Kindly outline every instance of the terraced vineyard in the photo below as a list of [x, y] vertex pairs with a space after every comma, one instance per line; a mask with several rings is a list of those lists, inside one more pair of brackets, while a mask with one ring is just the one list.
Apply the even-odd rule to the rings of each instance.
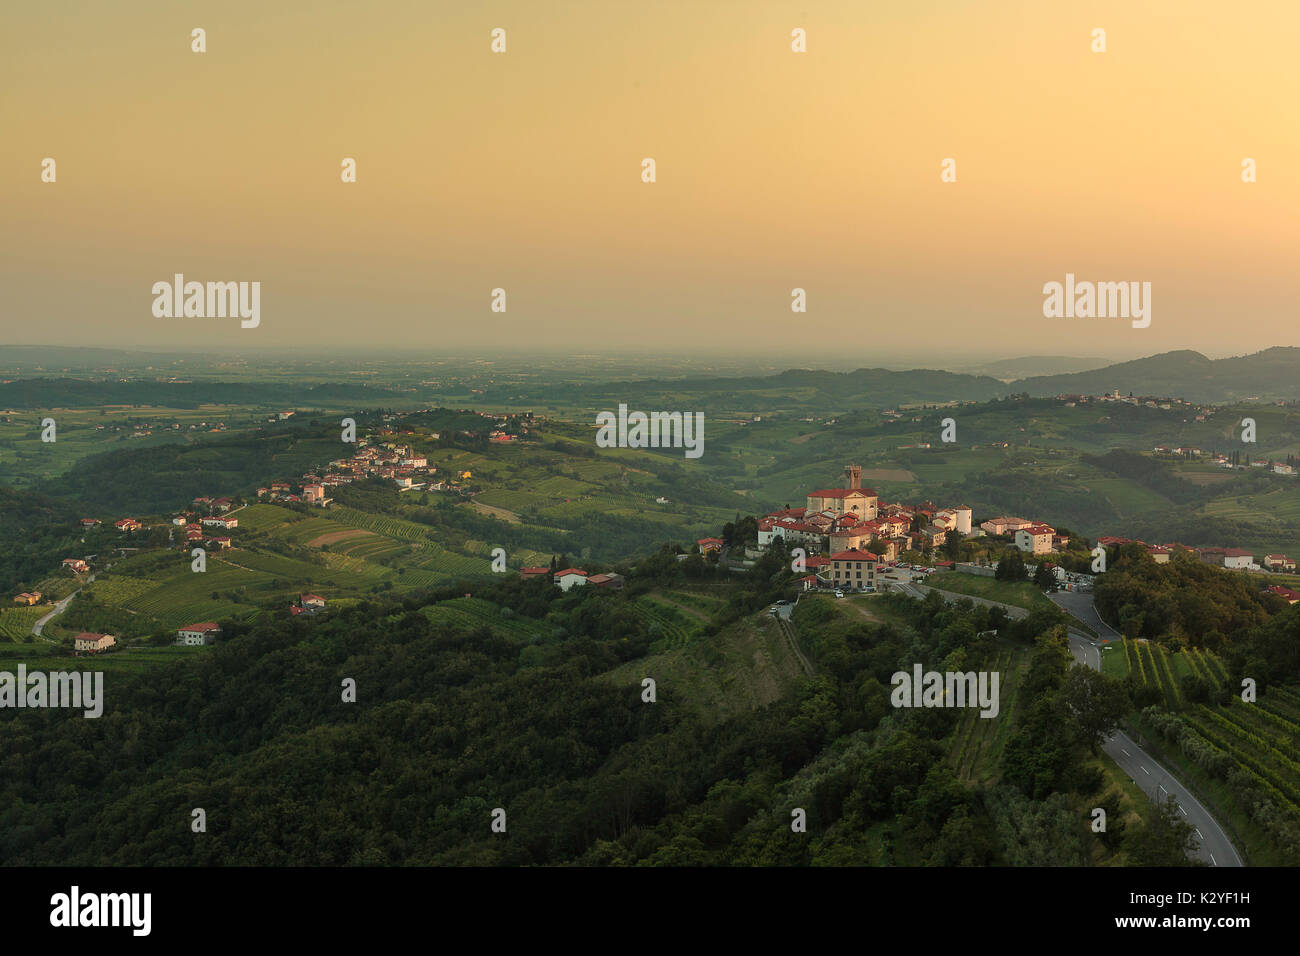
[[269, 504], [255, 504], [240, 510], [236, 515], [241, 530], [257, 533], [268, 532], [279, 527], [304, 520], [302, 516], [288, 509]]
[[[250, 618], [259, 611], [252, 601], [268, 600], [274, 596], [271, 588], [272, 576], [262, 572], [244, 570], [217, 563], [210, 563], [205, 574], [192, 573], [187, 566], [170, 574], [153, 578], [157, 586], [123, 602], [120, 606], [164, 627], [173, 628], [197, 621], [231, 618]], [[248, 604], [225, 596], [230, 592], [240, 592], [248, 593]], [[296, 588], [287, 588], [282, 593], [287, 600], [289, 594], [297, 594]]]
[[1175, 744], [1184, 757], [1214, 778], [1227, 783], [1242, 810], [1283, 845], [1290, 841], [1293, 852], [1300, 852], [1297, 836], [1300, 832], [1300, 696], [1294, 688], [1269, 687], [1256, 702], [1248, 703], [1235, 696], [1224, 706], [1199, 704], [1179, 714], [1161, 714], [1146, 710], [1144, 716], [1168, 742]]
[[421, 612], [433, 623], [470, 629], [486, 626], [509, 638], [529, 642], [546, 631], [546, 625], [540, 621], [520, 615], [510, 616], [503, 614], [503, 609], [487, 601], [476, 598], [455, 598], [422, 608]]
[[0, 642], [7, 642], [22, 643], [32, 632], [32, 628], [36, 621], [50, 610], [49, 606], [43, 607], [38, 605], [33, 607], [17, 607], [0, 609]]
[[426, 541], [430, 535], [430, 528], [415, 522], [380, 514], [372, 514], [345, 507], [331, 508], [331, 516], [337, 522], [353, 527], [362, 528], [386, 537], [411, 541]]
[[100, 603], [107, 605], [120, 605], [154, 588], [157, 584], [150, 579], [109, 573], [97, 576], [95, 581], [82, 592], [92, 596]]
[[996, 777], [997, 760], [1010, 733], [1014, 720], [1018, 686], [1029, 655], [1022, 648], [1008, 647], [999, 650], [993, 670], [999, 674], [999, 711], [997, 719], [981, 718], [979, 708], [973, 707], [967, 708], [949, 739], [948, 764], [962, 781], [969, 784], [987, 783]]
[[674, 648], [686, 646], [705, 634], [705, 622], [668, 603], [646, 595], [631, 603], [630, 608], [637, 617], [645, 621], [657, 638], [651, 645], [651, 653], [659, 653]]
[[1214, 686], [1222, 686], [1227, 680], [1227, 672], [1221, 660], [1211, 652], [1198, 648], [1190, 648], [1178, 653], [1171, 653], [1161, 645], [1144, 641], [1124, 640], [1117, 650], [1105, 653], [1104, 673], [1123, 679], [1131, 674], [1139, 684], [1156, 689], [1161, 695], [1165, 706], [1172, 710], [1179, 710], [1185, 706], [1181, 686], [1182, 677], [1199, 676]]

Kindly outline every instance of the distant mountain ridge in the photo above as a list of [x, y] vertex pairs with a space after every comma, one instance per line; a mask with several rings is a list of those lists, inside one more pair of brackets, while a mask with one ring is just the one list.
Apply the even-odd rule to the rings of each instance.
[[1252, 398], [1267, 400], [1294, 400], [1300, 397], [1300, 347], [1274, 347], [1254, 354], [1214, 360], [1192, 350], [1171, 351], [1090, 371], [1020, 379], [1008, 386], [1013, 390], [1037, 395], [1072, 394], [1098, 394], [1118, 388], [1121, 394], [1172, 396], [1206, 403], [1230, 403]]

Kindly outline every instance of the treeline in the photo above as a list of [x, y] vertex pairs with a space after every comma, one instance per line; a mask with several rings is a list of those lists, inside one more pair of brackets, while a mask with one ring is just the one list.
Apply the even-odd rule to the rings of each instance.
[[1169, 466], [1158, 460], [1134, 451], [1114, 449], [1101, 455], [1082, 455], [1081, 459], [1084, 463], [1135, 482], [1163, 496], [1176, 504], [1189, 504], [1205, 496], [1204, 491], [1195, 484], [1176, 475]]
[[1156, 564], [1141, 545], [1130, 544], [1109, 550], [1107, 570], [1096, 579], [1094, 604], [1103, 618], [1129, 638], [1157, 639], [1174, 650], [1190, 644], [1222, 653], [1239, 637], [1268, 621], [1270, 601], [1259, 590], [1250, 576], [1230, 573], [1202, 562], [1189, 552], [1175, 552], [1167, 564]]
[[152, 381], [102, 381], [68, 378], [51, 379], [41, 378], [0, 383], [0, 407], [31, 409], [69, 408], [92, 408], [113, 405], [137, 405], [196, 410], [201, 404], [291, 406], [323, 403], [389, 404], [406, 397], [403, 393], [380, 386], [357, 384], [323, 384], [311, 386], [246, 382], [195, 382], [171, 383]]
[[199, 442], [110, 451], [81, 458], [58, 482], [59, 489], [98, 509], [119, 509], [124, 515], [159, 512], [189, 507], [194, 497], [243, 494], [251, 498], [257, 486], [279, 477], [292, 479], [330, 459], [340, 457], [348, 446], [341, 444], [339, 428], [303, 425], [266, 432], [244, 432]]

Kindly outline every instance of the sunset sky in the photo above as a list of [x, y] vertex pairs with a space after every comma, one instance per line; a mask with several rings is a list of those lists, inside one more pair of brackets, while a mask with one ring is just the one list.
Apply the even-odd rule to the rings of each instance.
[[[1216, 356], [1300, 343], [1295, 255], [1300, 243], [1300, 82], [1294, 67], [1300, 5], [1293, 2], [1087, 2], [911, 0], [500, 2], [51, 2], [0, 12], [0, 202], [0, 343], [183, 348], [370, 345], [736, 351], [873, 360], [902, 354], [957, 365], [967, 353], [1131, 356], [1187, 347]], [[261, 327], [245, 330], [236, 319], [155, 319], [151, 285], [178, 272], [195, 281], [261, 281]], [[1152, 282], [1152, 325], [1134, 330], [1125, 319], [1044, 319], [1042, 286], [1070, 272], [1080, 280]], [[807, 289], [808, 314], [791, 314], [791, 288]], [[357, 159], [358, 183], [340, 182], [341, 159]], [[506, 288], [508, 312], [489, 312], [492, 288]], [[207, 30], [207, 53], [190, 52], [192, 28]], [[1258, 183], [1241, 182], [1242, 158], [1257, 160]], [[506, 29], [507, 53], [490, 52], [492, 28]], [[42, 158], [57, 160], [57, 183], [41, 183]], [[641, 182], [642, 157], [656, 159], [658, 182]], [[939, 181], [943, 158], [956, 159], [957, 183]], [[793, 28], [806, 29], [808, 52], [790, 52]], [[1093, 28], [1105, 28], [1107, 53], [1091, 53]]]

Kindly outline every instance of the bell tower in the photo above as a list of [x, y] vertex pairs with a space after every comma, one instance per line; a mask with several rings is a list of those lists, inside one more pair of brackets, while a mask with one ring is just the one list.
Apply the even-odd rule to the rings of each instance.
[[860, 465], [856, 465], [850, 464], [845, 467], [844, 472], [845, 478], [847, 483], [846, 488], [851, 490], [860, 488], [861, 476], [862, 469]]

